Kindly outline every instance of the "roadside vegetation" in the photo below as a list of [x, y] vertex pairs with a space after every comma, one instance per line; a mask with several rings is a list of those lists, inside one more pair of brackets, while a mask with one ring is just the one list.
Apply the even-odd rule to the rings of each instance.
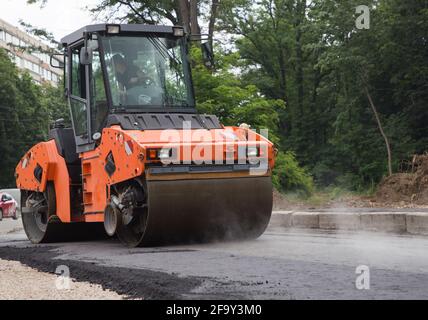
[[303, 210], [336, 207], [340, 208], [349, 207], [366, 207], [370, 205], [370, 201], [374, 195], [374, 189], [370, 189], [366, 192], [348, 191], [340, 187], [318, 187], [313, 189], [312, 193], [308, 195], [296, 192], [288, 192], [275, 195], [279, 198], [275, 200], [275, 205], [277, 210], [288, 210], [301, 209]]

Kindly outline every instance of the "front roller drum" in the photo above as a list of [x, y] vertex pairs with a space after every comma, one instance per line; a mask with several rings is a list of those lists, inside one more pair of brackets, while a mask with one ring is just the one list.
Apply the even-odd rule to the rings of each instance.
[[247, 178], [180, 180], [172, 181], [147, 181], [147, 211], [137, 216], [141, 222], [118, 232], [118, 236], [126, 246], [150, 246], [183, 243], [207, 242], [221, 240], [248, 239], [255, 239], [262, 235], [269, 223], [272, 211], [273, 198], [271, 177], [249, 177]]

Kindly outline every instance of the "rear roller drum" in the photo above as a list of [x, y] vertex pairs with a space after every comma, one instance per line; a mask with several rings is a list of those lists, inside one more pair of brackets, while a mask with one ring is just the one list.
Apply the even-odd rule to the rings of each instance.
[[48, 231], [48, 229], [54, 229], [54, 227], [50, 228], [49, 219], [56, 212], [55, 191], [54, 186], [50, 183], [48, 183], [45, 193], [28, 191], [22, 191], [21, 198], [22, 216], [23, 226], [29, 240], [34, 244], [48, 242], [49, 240], [53, 240]]
[[22, 219], [25, 232], [29, 240], [34, 244], [58, 242], [86, 240], [101, 239], [106, 237], [101, 223], [62, 223], [56, 215], [56, 198], [54, 184], [48, 183], [45, 192], [21, 191], [21, 197]]

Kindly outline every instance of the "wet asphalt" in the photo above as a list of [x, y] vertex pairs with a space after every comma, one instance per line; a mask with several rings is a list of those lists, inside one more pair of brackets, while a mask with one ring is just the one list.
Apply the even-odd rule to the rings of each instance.
[[[299, 230], [271, 228], [259, 239], [251, 241], [172, 246], [168, 247], [127, 249], [114, 239], [99, 241], [66, 243], [34, 246], [29, 243], [20, 227], [21, 221], [4, 220], [0, 225], [0, 259], [15, 260], [46, 272], [53, 272], [58, 265], [69, 265], [71, 277], [99, 284], [133, 298], [154, 299], [362, 299], [428, 299], [428, 237], [388, 234], [345, 232], [331, 232], [316, 230]], [[356, 273], [358, 267], [365, 270], [363, 275]]]

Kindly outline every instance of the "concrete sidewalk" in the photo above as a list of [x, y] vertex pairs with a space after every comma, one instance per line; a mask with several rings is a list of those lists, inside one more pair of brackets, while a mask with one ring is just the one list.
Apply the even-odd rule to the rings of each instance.
[[428, 235], [428, 212], [400, 211], [376, 211], [362, 210], [358, 212], [354, 210], [352, 211], [337, 211], [309, 211], [305, 212], [301, 211], [274, 211], [272, 215], [270, 227], [299, 228], [305, 228], [331, 230], [358, 230], [382, 232], [405, 233], [417, 235]]

